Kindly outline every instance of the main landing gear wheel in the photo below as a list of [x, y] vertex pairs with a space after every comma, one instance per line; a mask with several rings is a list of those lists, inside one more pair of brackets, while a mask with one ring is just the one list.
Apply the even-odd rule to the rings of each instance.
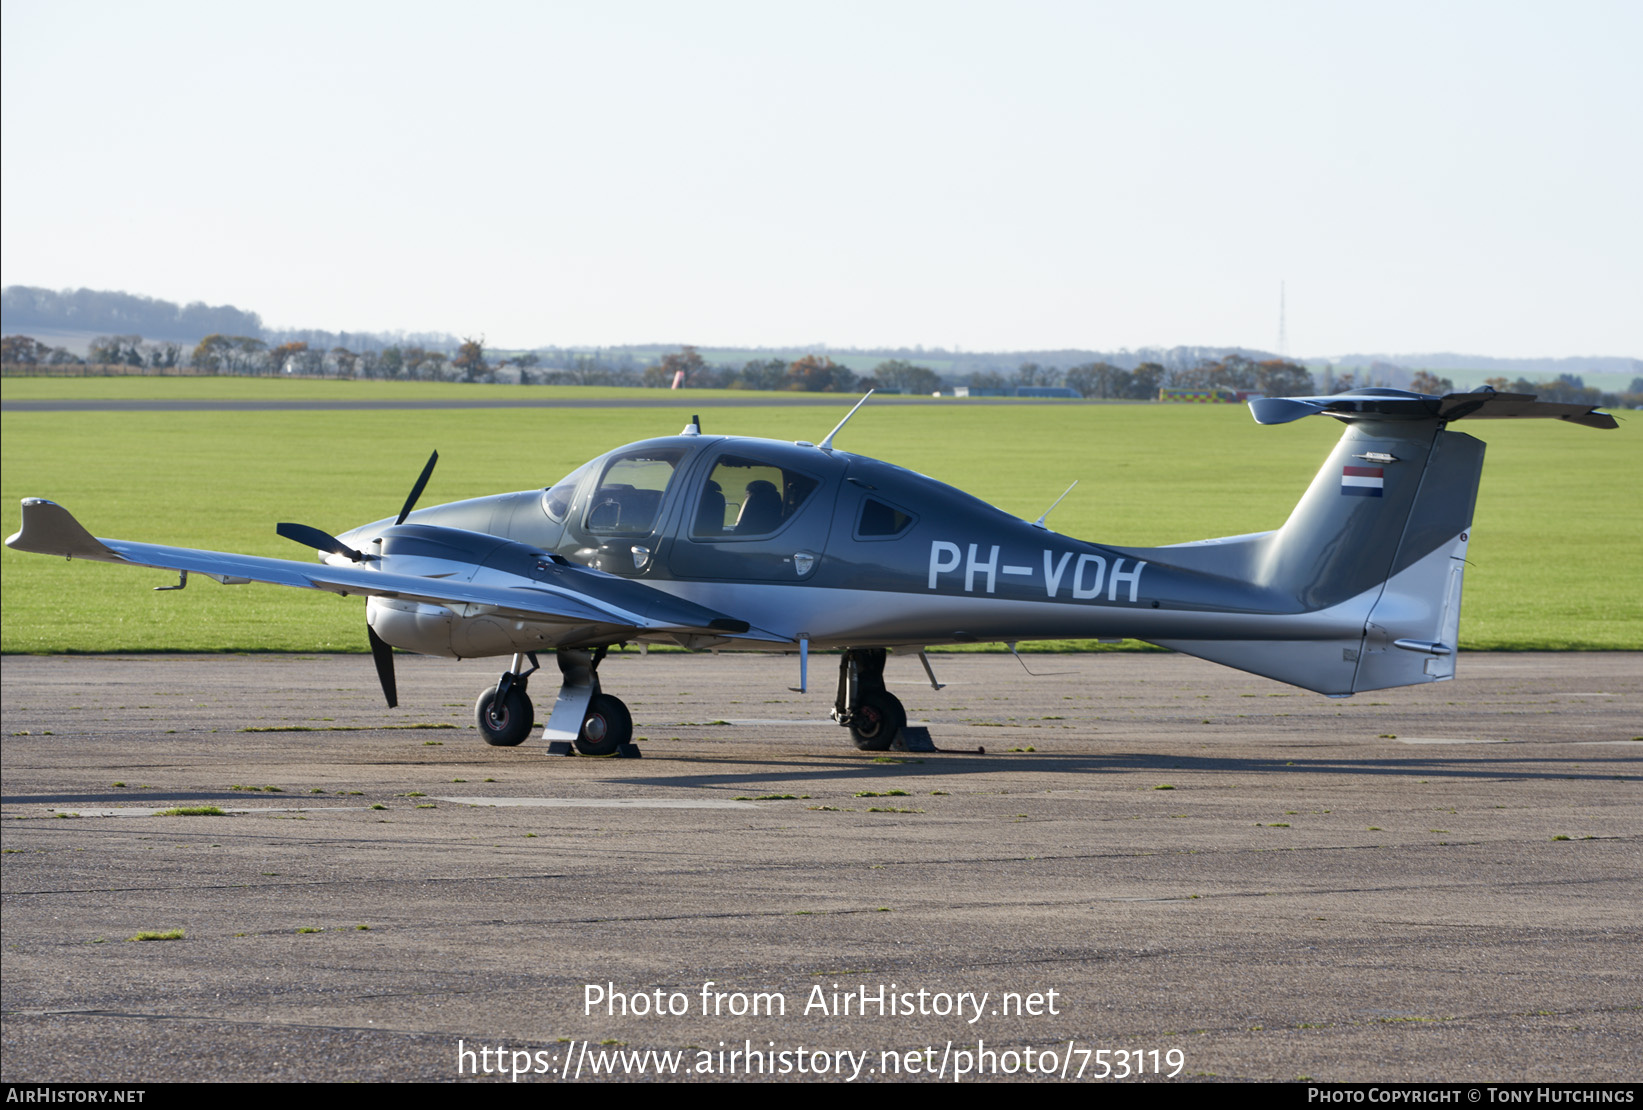
[[575, 741], [576, 748], [584, 755], [597, 756], [614, 754], [622, 745], [631, 742], [633, 729], [631, 715], [623, 702], [614, 696], [598, 693], [592, 699], [581, 729]]
[[492, 746], [517, 746], [528, 736], [534, 723], [534, 705], [521, 685], [515, 685], [505, 695], [499, 708], [495, 705], [497, 686], [493, 686], [482, 693], [475, 705], [476, 721], [480, 732], [486, 743]]
[[899, 699], [885, 690], [863, 696], [852, 718], [850, 733], [857, 748], [864, 751], [883, 751], [889, 749], [906, 724], [906, 712]]

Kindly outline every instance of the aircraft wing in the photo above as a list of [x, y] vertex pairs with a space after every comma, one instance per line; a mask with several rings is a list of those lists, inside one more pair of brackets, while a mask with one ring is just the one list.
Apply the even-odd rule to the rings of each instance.
[[748, 623], [641, 584], [572, 564], [548, 563], [542, 581], [526, 586], [463, 581], [456, 578], [398, 574], [364, 565], [331, 565], [93, 537], [66, 509], [49, 500], [31, 498], [22, 500], [23, 527], [5, 541], [7, 546], [20, 551], [200, 574], [229, 585], [256, 582], [328, 591], [341, 595], [359, 594], [455, 607], [474, 605], [508, 618], [585, 629], [582, 639], [616, 639], [646, 633], [733, 636], [750, 632]]

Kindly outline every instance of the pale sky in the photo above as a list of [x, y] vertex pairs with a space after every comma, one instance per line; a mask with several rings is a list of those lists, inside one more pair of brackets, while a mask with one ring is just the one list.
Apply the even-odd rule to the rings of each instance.
[[1643, 353], [1643, 2], [1569, 2], [893, 2], [288, 3], [5, 1], [1, 31], [0, 282], [108, 289], [257, 310], [268, 325], [484, 334], [493, 347], [675, 342], [702, 345], [958, 346], [971, 350], [1277, 344], [1280, 281], [1287, 285], [1289, 351], [1298, 355], [1448, 351], [1510, 357]]

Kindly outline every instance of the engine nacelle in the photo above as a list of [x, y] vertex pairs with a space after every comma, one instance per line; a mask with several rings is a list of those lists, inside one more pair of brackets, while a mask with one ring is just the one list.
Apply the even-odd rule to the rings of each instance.
[[444, 606], [372, 596], [367, 603], [367, 622], [380, 638], [395, 648], [416, 653], [453, 658], [474, 658], [553, 649], [559, 646], [559, 630], [514, 618], [486, 613], [464, 616]]
[[367, 622], [374, 632], [391, 646], [410, 652], [454, 658], [458, 656], [452, 645], [452, 629], [458, 618], [450, 608], [437, 605], [372, 597], [367, 602]]

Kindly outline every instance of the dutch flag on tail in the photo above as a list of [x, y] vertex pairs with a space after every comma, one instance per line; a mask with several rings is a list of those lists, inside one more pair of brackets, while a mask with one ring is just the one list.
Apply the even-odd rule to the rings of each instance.
[[1341, 493], [1348, 496], [1383, 497], [1383, 468], [1378, 466], [1358, 466], [1348, 465], [1343, 467], [1341, 481]]

